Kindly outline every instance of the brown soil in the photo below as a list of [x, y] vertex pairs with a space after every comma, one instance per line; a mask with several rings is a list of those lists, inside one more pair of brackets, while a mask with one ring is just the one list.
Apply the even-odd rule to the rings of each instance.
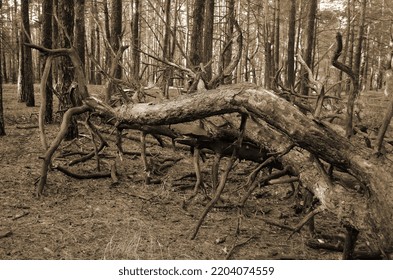
[[[230, 251], [232, 259], [340, 259], [341, 253], [311, 249], [304, 244], [311, 237], [306, 227], [288, 239], [291, 231], [266, 223], [266, 219], [294, 227], [302, 218], [304, 214], [295, 214], [296, 197], [285, 198], [291, 189], [289, 185], [272, 186], [256, 190], [240, 214], [236, 206], [244, 192], [243, 186], [250, 171], [255, 167], [254, 163], [240, 162], [232, 172], [221, 201], [207, 216], [195, 240], [190, 240], [190, 236], [208, 200], [200, 193], [185, 210], [181, 207], [184, 201], [191, 195], [195, 177], [178, 179], [193, 172], [192, 158], [187, 150], [162, 148], [149, 136], [148, 151], [152, 162], [157, 170], [164, 164], [180, 160], [176, 163], [153, 177], [162, 181], [158, 184], [145, 185], [142, 165], [139, 155], [125, 156], [121, 162], [117, 157], [112, 135], [104, 134], [110, 145], [103, 153], [102, 164], [103, 170], [108, 170], [108, 163], [116, 159], [120, 183], [113, 187], [111, 179], [79, 180], [71, 178], [56, 170], [50, 171], [44, 197], [37, 199], [35, 195], [35, 185], [40, 174], [41, 157], [43, 153], [37, 128], [31, 127], [37, 124], [38, 107], [28, 108], [17, 102], [15, 86], [4, 85], [4, 103], [7, 135], [0, 138], [0, 236], [5, 235], [0, 238], [0, 259], [225, 259]], [[66, 166], [69, 161], [77, 157], [60, 157], [61, 151], [92, 151], [91, 140], [83, 136], [73, 142], [64, 142], [55, 157], [54, 164]], [[316, 230], [321, 233], [342, 234], [342, 229], [335, 219], [326, 213], [316, 217]], [[76, 172], [94, 172], [96, 167], [95, 159], [69, 168]], [[126, 151], [140, 152], [139, 142], [126, 138], [124, 145]], [[209, 173], [211, 160], [210, 155], [202, 165], [206, 183], [211, 182]], [[50, 141], [55, 137], [58, 128], [56, 124], [47, 126], [47, 131]], [[137, 131], [128, 131], [128, 136], [140, 137]], [[211, 196], [211, 190], [207, 187], [207, 193]]]

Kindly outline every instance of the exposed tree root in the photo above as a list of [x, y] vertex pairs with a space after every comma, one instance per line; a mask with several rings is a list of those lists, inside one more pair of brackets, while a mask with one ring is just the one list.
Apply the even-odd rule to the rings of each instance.
[[[344, 248], [344, 244], [339, 242], [337, 243], [321, 242], [317, 240], [313, 239], [308, 239], [305, 243], [307, 246], [313, 249], [320, 250], [326, 250], [339, 252], [343, 252]], [[357, 250], [353, 252], [353, 259], [364, 260], [378, 260], [383, 259], [385, 258], [382, 253], [378, 251], [374, 251], [370, 252], [363, 250]]]
[[148, 185], [151, 183], [151, 171], [150, 169], [151, 167], [148, 162], [146, 152], [146, 134], [145, 132], [141, 132], [140, 140], [141, 146], [141, 158], [144, 170], [144, 172], [145, 184]]
[[44, 158], [41, 169], [41, 176], [37, 188], [36, 195], [41, 196], [43, 192], [44, 188], [46, 184], [48, 170], [51, 163], [52, 157], [54, 153], [57, 149], [64, 138], [67, 132], [68, 126], [71, 120], [72, 116], [84, 113], [91, 110], [89, 106], [85, 105], [81, 105], [83, 106], [71, 108], [64, 114], [62, 123], [58, 134], [46, 152]]
[[358, 238], [359, 231], [352, 226], [347, 224], [348, 225], [344, 225], [346, 232], [344, 247], [343, 252], [343, 259], [348, 260], [353, 259], [354, 249], [355, 251], [355, 245]]
[[110, 166], [110, 168], [111, 172], [110, 172], [112, 180], [112, 184], [111, 185], [112, 187], [117, 185], [119, 184], [119, 180], [117, 176], [116, 162], [114, 161], [113, 161]]
[[76, 179], [93, 179], [106, 178], [110, 178], [111, 176], [111, 172], [99, 172], [88, 174], [82, 174], [73, 172], [66, 168], [61, 166], [58, 166], [54, 168], [60, 171], [66, 175]]
[[247, 200], [252, 193], [258, 185], [259, 183], [263, 186], [267, 185], [270, 180], [282, 177], [288, 174], [289, 169], [290, 168], [286, 167], [284, 169], [273, 173], [266, 176], [258, 180], [257, 181], [257, 177], [255, 178], [254, 179], [249, 186], [249, 187], [246, 194], [243, 197], [240, 203], [240, 207], [244, 207], [244, 205]]
[[237, 243], [238, 239], [237, 237], [235, 241], [235, 242], [232, 247], [227, 254], [225, 258], [227, 260], [229, 260], [235, 252], [236, 250], [245, 245], [251, 241], [256, 238], [256, 236], [252, 236], [250, 237], [244, 241], [240, 243]]
[[72, 166], [77, 164], [80, 163], [84, 162], [92, 158], [104, 149], [104, 148], [109, 146], [107, 142], [105, 140], [104, 142], [100, 142], [100, 145], [91, 152], [79, 158], [73, 160], [68, 163], [68, 165]]
[[288, 240], [296, 233], [300, 231], [304, 225], [308, 223], [310, 220], [314, 218], [314, 216], [322, 212], [324, 210], [320, 208], [316, 208], [307, 214], [295, 227], [293, 231], [288, 238]]

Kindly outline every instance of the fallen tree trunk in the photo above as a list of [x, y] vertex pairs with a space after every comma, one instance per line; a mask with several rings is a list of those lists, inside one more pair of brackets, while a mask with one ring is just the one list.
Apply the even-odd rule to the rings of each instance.
[[[294, 149], [280, 155], [281, 161], [291, 167], [298, 176], [303, 185], [307, 186], [321, 201], [322, 208], [331, 211], [357, 229], [365, 232], [374, 246], [385, 254], [393, 251], [393, 178], [393, 163], [387, 159], [374, 157], [372, 150], [350, 142], [347, 138], [341, 136], [321, 122], [310, 119], [289, 102], [279, 97], [272, 92], [249, 84], [232, 85], [205, 92], [180, 97], [174, 100], [158, 104], [149, 103], [139, 104], [128, 104], [115, 108], [111, 108], [101, 101], [89, 96], [80, 61], [74, 49], [48, 50], [38, 46], [28, 45], [48, 55], [57, 56], [65, 55], [70, 57], [75, 67], [79, 88], [79, 93], [85, 105], [67, 111], [66, 115], [63, 119], [62, 128], [54, 141], [45, 153], [38, 190], [39, 195], [46, 182], [48, 170], [53, 154], [64, 137], [69, 119], [73, 114], [80, 113], [94, 109], [115, 120], [117, 125], [128, 124], [132, 126], [158, 126], [192, 121], [216, 115], [232, 113], [248, 114], [258, 125], [252, 128], [251, 138], [260, 143], [261, 148], [281, 152], [295, 145], [309, 152], [311, 157]], [[353, 175], [367, 188], [367, 196], [352, 192], [333, 184], [327, 175], [319, 159]]]
[[[236, 112], [249, 114], [254, 118], [263, 120], [280, 133], [285, 135], [291, 143], [306, 150], [315, 156], [353, 175], [368, 188], [369, 197], [363, 197], [337, 189], [325, 180], [321, 180], [321, 173], [315, 163], [300, 153], [292, 156], [287, 162], [293, 166], [300, 166], [300, 178], [311, 186], [314, 193], [326, 206], [330, 210], [334, 210], [337, 203], [341, 203], [341, 211], [345, 212], [341, 216], [350, 217], [354, 227], [367, 231], [381, 248], [390, 251], [393, 247], [393, 238], [391, 234], [393, 230], [393, 200], [393, 173], [392, 162], [383, 158], [374, 158], [371, 150], [351, 142], [320, 122], [316, 122], [305, 115], [288, 102], [269, 91], [249, 84], [241, 84], [221, 88], [202, 93], [184, 96], [172, 101], [156, 104], [135, 104], [124, 105], [113, 110], [104, 112], [122, 123], [128, 123], [144, 125], [163, 125], [191, 121], [216, 115]], [[275, 141], [271, 138], [272, 142], [263, 142], [268, 146], [274, 146]], [[306, 162], [304, 169], [301, 162]]]

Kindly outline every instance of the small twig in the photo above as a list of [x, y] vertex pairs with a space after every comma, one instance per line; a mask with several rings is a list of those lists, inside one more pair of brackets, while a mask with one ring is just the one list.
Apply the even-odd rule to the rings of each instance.
[[101, 172], [89, 174], [83, 174], [75, 173], [61, 166], [56, 166], [58, 167], [54, 168], [60, 171], [66, 175], [77, 179], [94, 179], [103, 178], [107, 178], [111, 177], [111, 172]]
[[214, 160], [212, 166], [212, 187], [213, 193], [215, 192], [217, 187], [219, 183], [219, 167], [222, 156], [221, 154], [217, 153], [215, 153], [214, 156]]
[[239, 243], [235, 243], [237, 242], [237, 237], [234, 244], [230, 250], [227, 254], [226, 258], [224, 259], [229, 260], [233, 254], [235, 250], [244, 245], [245, 245], [256, 237], [257, 236], [253, 235], [243, 242]]
[[35, 125], [17, 125], [16, 128], [19, 129], [35, 129], [40, 127], [36, 125]]
[[[95, 154], [96, 156], [96, 152], [94, 151], [91, 152], [81, 157], [73, 160], [69, 162], [70, 167], [71, 166], [74, 165], [78, 163], [84, 162], [94, 157]], [[103, 141], [105, 142], [101, 142], [100, 145], [97, 150], [98, 150], [99, 153], [103, 148], [108, 146], [107, 142]]]
[[2, 232], [0, 232], [0, 239], [3, 238], [9, 237], [12, 236], [13, 232], [9, 230]]
[[90, 115], [89, 113], [86, 120], [84, 123], [85, 126], [89, 132], [91, 139], [92, 144], [94, 149], [94, 153], [96, 157], [96, 166], [98, 173], [101, 169], [100, 164], [99, 151], [97, 146], [95, 142], [94, 135], [91, 122], [90, 123], [89, 117], [90, 119]]
[[30, 212], [26, 211], [25, 211], [20, 214], [15, 215], [12, 219], [14, 221], [28, 215]]
[[145, 132], [141, 132], [140, 140], [141, 146], [141, 158], [143, 165], [144, 169], [145, 181], [146, 185], [150, 184], [150, 168], [147, 160], [146, 149], [146, 134]]
[[112, 182], [111, 186], [114, 186], [119, 184], [119, 180], [117, 176], [116, 166], [116, 162], [114, 161], [113, 161], [110, 167], [111, 169], [111, 174]]
[[287, 225], [281, 224], [272, 220], [267, 219], [263, 218], [262, 219], [263, 221], [268, 224], [278, 227], [291, 231], [293, 231], [295, 228], [292, 227]]
[[324, 209], [320, 207], [318, 207], [310, 212], [297, 224], [293, 230], [293, 232], [289, 235], [288, 240], [296, 233], [300, 231], [303, 226], [316, 215], [322, 212], [323, 212]]
[[125, 192], [121, 192], [118, 188], [114, 188], [119, 194], [124, 195], [131, 197], [137, 198], [142, 200], [149, 201], [154, 197], [154, 195], [152, 198], [148, 198], [138, 195]]
[[288, 174], [289, 168], [290, 167], [286, 167], [282, 170], [278, 170], [280, 171], [275, 172], [264, 177], [259, 180], [258, 181], [256, 176], [249, 186], [249, 188], [247, 192], [243, 197], [240, 203], [240, 206], [243, 207], [245, 203], [251, 194], [255, 189], [258, 185], [258, 183], [261, 183], [263, 185], [267, 185], [270, 180], [279, 178]]

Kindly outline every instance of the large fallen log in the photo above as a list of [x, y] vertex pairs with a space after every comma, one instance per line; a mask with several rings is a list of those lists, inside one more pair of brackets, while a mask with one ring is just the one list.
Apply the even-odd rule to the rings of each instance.
[[[386, 158], [373, 156], [372, 150], [351, 142], [320, 122], [312, 119], [302, 113], [293, 105], [270, 91], [248, 84], [231, 85], [202, 93], [182, 96], [174, 100], [158, 104], [149, 103], [141, 104], [127, 104], [117, 108], [111, 108], [101, 101], [91, 97], [87, 91], [86, 82], [80, 62], [74, 49], [49, 50], [38, 46], [29, 45], [47, 55], [58, 56], [69, 56], [74, 64], [81, 95], [84, 105], [67, 112], [58, 135], [55, 140], [45, 153], [38, 190], [39, 195], [46, 182], [48, 170], [53, 154], [62, 140], [71, 114], [94, 110], [99, 111], [110, 118], [115, 119], [117, 125], [126, 124], [139, 126], [158, 126], [192, 121], [216, 115], [235, 113], [248, 114], [259, 124], [252, 129], [252, 138], [260, 143], [261, 147], [267, 146], [266, 150], [275, 150], [279, 152], [290, 146], [295, 145], [309, 152], [311, 157], [294, 149], [280, 157], [283, 163], [292, 167], [302, 182], [321, 200], [322, 208], [333, 212], [340, 218], [350, 223], [353, 227], [366, 233], [370, 242], [385, 254], [393, 252], [393, 171], [393, 163]], [[367, 189], [368, 196], [349, 191], [332, 183], [323, 168], [320, 159], [356, 177]]]
[[[391, 234], [393, 230], [393, 172], [393, 163], [385, 158], [377, 158], [372, 156], [372, 150], [351, 142], [320, 122], [309, 118], [288, 102], [269, 91], [249, 84], [240, 84], [224, 87], [202, 93], [184, 96], [172, 101], [156, 104], [151, 103], [123, 105], [110, 111], [101, 110], [115, 118], [121, 123], [130, 123], [144, 125], [161, 125], [185, 122], [217, 115], [236, 112], [250, 114], [253, 118], [262, 120], [279, 132], [272, 135], [285, 135], [290, 142], [332, 165], [353, 175], [366, 186], [369, 197], [363, 197], [359, 194], [350, 193], [344, 189], [339, 189], [333, 186], [325, 180], [321, 180], [322, 176], [319, 168], [314, 161], [310, 160], [301, 153], [295, 155], [291, 153], [291, 158], [287, 161], [293, 166], [297, 166], [300, 170], [301, 180], [309, 183], [315, 194], [329, 210], [334, 210], [339, 204], [342, 218], [347, 216], [355, 228], [366, 231], [380, 248], [390, 252], [393, 248], [393, 238]], [[268, 146], [274, 146], [279, 139], [271, 139], [271, 142], [263, 142]], [[263, 130], [259, 135], [267, 132]]]

